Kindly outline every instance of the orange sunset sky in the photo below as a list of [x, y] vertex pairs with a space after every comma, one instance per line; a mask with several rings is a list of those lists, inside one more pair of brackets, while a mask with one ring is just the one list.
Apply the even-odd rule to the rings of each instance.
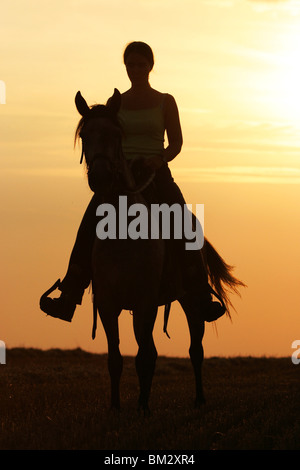
[[[91, 339], [92, 317], [91, 295], [87, 292], [71, 324], [47, 317], [39, 309], [39, 296], [58, 279], [64, 276], [79, 223], [91, 195], [83, 169], [79, 164], [80, 148], [73, 149], [74, 131], [79, 118], [74, 105], [75, 94], [79, 89], [90, 104], [106, 102], [116, 86], [123, 93], [130, 85], [122, 60], [123, 49], [132, 40], [146, 41], [153, 48], [156, 62], [150, 80], [152, 87], [174, 95], [179, 108], [184, 138], [182, 153], [169, 165], [189, 204], [205, 204], [205, 234], [226, 261], [236, 267], [235, 274], [249, 286], [241, 291], [242, 297], [231, 297], [237, 311], [232, 313], [232, 321], [225, 317], [206, 327], [204, 346], [206, 356], [290, 356], [292, 342], [300, 338], [299, 297], [300, 231], [299, 204], [300, 196], [300, 1], [196, 0], [13, 0], [0, 4], [0, 80], [6, 84], [6, 104], [0, 104], [1, 278], [0, 337], [7, 347], [78, 348], [94, 352], [107, 352], [106, 338], [99, 320], [96, 340]], [[185, 317], [178, 304], [173, 303], [171, 310], [168, 339], [162, 332], [163, 317], [160, 309], [155, 329], [155, 341], [159, 355], [188, 356], [189, 338]], [[120, 319], [121, 353], [135, 354], [137, 349], [132, 330], [132, 316], [125, 310]]]

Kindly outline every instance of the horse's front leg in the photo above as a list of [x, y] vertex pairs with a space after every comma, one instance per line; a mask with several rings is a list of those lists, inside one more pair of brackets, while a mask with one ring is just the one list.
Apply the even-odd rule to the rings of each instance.
[[135, 337], [138, 344], [138, 351], [135, 362], [137, 374], [139, 379], [140, 393], [138, 402], [140, 407], [146, 412], [149, 411], [149, 399], [157, 356], [157, 352], [153, 338], [153, 329], [157, 313], [157, 307], [147, 311], [141, 309], [133, 311], [133, 321]]
[[203, 391], [202, 378], [202, 368], [204, 353], [202, 343], [205, 327], [204, 322], [200, 315], [199, 306], [192, 297], [187, 294], [184, 298], [180, 299], [180, 303], [186, 315], [190, 333], [190, 344], [189, 353], [193, 368], [195, 377], [196, 392], [195, 403], [195, 407], [199, 407], [201, 404], [205, 403], [205, 399]]
[[123, 366], [123, 359], [120, 352], [119, 347], [119, 336], [118, 317], [120, 312], [113, 311], [109, 309], [105, 310], [103, 308], [100, 312], [100, 317], [106, 334], [108, 346], [108, 368], [110, 376], [111, 386], [111, 408], [120, 409], [120, 380], [122, 372]]

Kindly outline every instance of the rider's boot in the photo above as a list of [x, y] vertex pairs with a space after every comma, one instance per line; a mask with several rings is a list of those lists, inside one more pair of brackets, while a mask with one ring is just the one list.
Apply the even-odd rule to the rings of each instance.
[[215, 321], [219, 318], [224, 315], [226, 311], [226, 307], [222, 299], [218, 296], [219, 301], [212, 301], [212, 295], [217, 296], [214, 290], [208, 285], [204, 292], [200, 294], [203, 301], [201, 308], [201, 312], [205, 322], [211, 322]]
[[[40, 299], [40, 307], [43, 312], [52, 317], [71, 322], [77, 305], [81, 304], [84, 291], [88, 284], [86, 280], [84, 281], [80, 268], [75, 265], [71, 265], [63, 281], [58, 280], [55, 284], [42, 295]], [[60, 289], [61, 293], [60, 297], [56, 298], [52, 298], [48, 296], [56, 289]]]
[[[226, 311], [226, 307], [223, 300], [212, 288], [209, 284], [202, 260], [196, 255], [193, 259], [192, 257], [187, 257], [190, 264], [185, 267], [185, 280], [186, 290], [190, 292], [195, 297], [195, 301], [199, 306], [199, 312], [204, 321], [208, 322], [212, 322], [224, 315]], [[213, 300], [213, 296], [217, 298], [218, 302]], [[198, 259], [197, 263], [194, 262]]]

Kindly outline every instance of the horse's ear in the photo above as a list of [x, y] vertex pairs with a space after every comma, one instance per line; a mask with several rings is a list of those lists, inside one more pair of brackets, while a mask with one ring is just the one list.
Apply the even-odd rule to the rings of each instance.
[[109, 99], [106, 106], [113, 112], [111, 113], [117, 114], [121, 105], [121, 95], [119, 91], [115, 87], [113, 96], [109, 98]]
[[80, 92], [81, 91], [78, 91], [75, 97], [75, 104], [78, 111], [82, 116], [86, 116], [89, 113], [90, 109], [85, 100], [82, 96]]

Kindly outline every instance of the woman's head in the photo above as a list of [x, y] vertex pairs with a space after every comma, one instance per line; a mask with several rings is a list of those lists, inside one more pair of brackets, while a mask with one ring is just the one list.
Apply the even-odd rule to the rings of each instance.
[[127, 66], [130, 55], [138, 55], [143, 57], [148, 63], [150, 67], [150, 71], [151, 71], [154, 65], [154, 56], [152, 50], [150, 46], [143, 42], [138, 41], [134, 41], [134, 42], [129, 43], [125, 49], [123, 57], [125, 66]]

